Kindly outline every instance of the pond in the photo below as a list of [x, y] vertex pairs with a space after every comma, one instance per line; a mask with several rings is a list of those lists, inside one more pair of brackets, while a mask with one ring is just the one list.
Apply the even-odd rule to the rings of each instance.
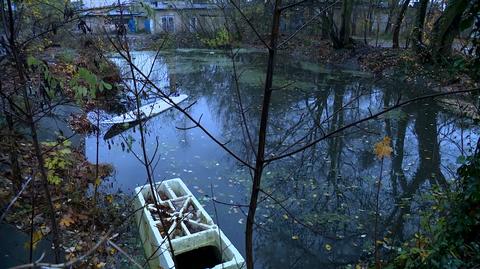
[[[386, 252], [415, 231], [421, 210], [427, 206], [423, 196], [435, 185], [444, 186], [455, 177], [458, 156], [470, 153], [478, 136], [478, 130], [469, 120], [450, 113], [436, 101], [429, 100], [409, 105], [353, 127], [322, 141], [304, 151], [271, 163], [265, 169], [262, 186], [275, 200], [262, 196], [256, 216], [255, 245], [256, 268], [335, 268], [352, 264], [373, 254], [376, 182], [381, 178], [379, 235], [383, 243], [382, 252]], [[348, 123], [354, 122], [395, 103], [400, 98], [404, 100], [428, 93], [427, 89], [404, 82], [402, 78], [387, 80], [375, 80], [371, 74], [359, 70], [354, 63], [345, 66], [321, 65], [298, 60], [288, 55], [279, 55], [274, 78], [274, 91], [269, 122], [267, 152], [269, 157], [280, 155], [302, 146]], [[219, 51], [197, 50], [161, 51], [155, 62], [155, 52], [133, 52], [134, 61], [162, 90], [187, 94], [189, 99], [181, 105], [185, 107], [193, 104], [188, 111], [212, 134], [244, 160], [252, 160], [252, 150], [239, 108], [237, 85], [254, 145], [258, 127], [266, 57], [265, 53], [241, 50], [235, 58], [236, 81], [231, 57]], [[154, 173], [156, 181], [179, 177], [204, 205], [206, 209], [240, 252], [244, 255], [245, 209], [242, 205], [248, 204], [251, 178], [248, 169], [227, 153], [198, 128], [192, 128], [192, 122], [178, 111], [169, 110], [145, 122], [147, 150], [151, 157], [155, 154]], [[109, 163], [115, 167], [113, 187], [132, 194], [135, 187], [146, 184], [146, 172], [135, 154], [140, 154], [140, 135], [136, 126], [122, 132], [109, 131], [110, 125], [101, 125], [102, 136], [99, 153], [100, 162]], [[393, 155], [382, 162], [373, 153], [374, 144], [386, 136], [392, 139]], [[88, 160], [95, 162], [96, 150], [95, 135], [85, 138], [85, 149]], [[131, 86], [129, 71], [124, 61], [115, 57], [127, 84]], [[211, 196], [219, 201], [240, 206], [212, 203]], [[114, 116], [103, 114], [104, 119]]]

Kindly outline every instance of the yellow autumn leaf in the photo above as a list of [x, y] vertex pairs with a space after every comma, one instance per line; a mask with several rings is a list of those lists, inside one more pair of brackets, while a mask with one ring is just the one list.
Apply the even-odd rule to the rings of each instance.
[[69, 261], [74, 260], [76, 257], [74, 253], [72, 252], [68, 253], [66, 256], [65, 254], [65, 259]]
[[390, 137], [386, 136], [380, 141], [378, 142], [374, 145], [374, 152], [377, 157], [377, 158], [381, 159], [385, 157], [390, 157], [393, 150], [390, 145], [391, 139]]
[[289, 218], [287, 214], [284, 214], [283, 217], [285, 220], [289, 220], [287, 219]]
[[[32, 248], [35, 249], [38, 243], [43, 238], [43, 234], [42, 234], [41, 230], [40, 230], [33, 232], [32, 241]], [[30, 248], [30, 241], [26, 241], [28, 242], [25, 242], [25, 248], [28, 249]]]
[[42, 239], [43, 235], [41, 231], [42, 230], [39, 230], [35, 232], [34, 231], [32, 240], [33, 242], [33, 248], [35, 248], [38, 242]]
[[295, 235], [293, 236], [292, 237], [293, 240], [298, 240], [299, 238], [299, 236], [297, 235]]
[[98, 187], [101, 183], [101, 179], [100, 178], [96, 178], [95, 182], [95, 186]]
[[64, 215], [60, 221], [59, 224], [61, 227], [66, 228], [64, 227], [68, 227], [72, 224], [75, 223], [75, 222], [69, 213], [68, 215]]
[[325, 244], [325, 246], [324, 246], [327, 251], [331, 251], [332, 250], [332, 246], [329, 244]]
[[108, 195], [105, 197], [106, 199], [109, 203], [113, 203], [113, 199], [114, 200], [112, 195]]

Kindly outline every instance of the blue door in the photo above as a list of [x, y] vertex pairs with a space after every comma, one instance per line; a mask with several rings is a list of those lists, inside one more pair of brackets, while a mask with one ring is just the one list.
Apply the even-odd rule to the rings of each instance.
[[128, 27], [130, 32], [133, 33], [137, 32], [136, 31], [135, 21], [134, 18], [131, 18], [128, 23]]
[[146, 33], [151, 33], [151, 26], [150, 19], [145, 19], [144, 24], [144, 26]]

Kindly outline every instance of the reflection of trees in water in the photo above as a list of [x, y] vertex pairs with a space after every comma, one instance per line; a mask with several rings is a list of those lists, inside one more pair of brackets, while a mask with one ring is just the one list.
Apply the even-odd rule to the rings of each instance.
[[[297, 214], [298, 218], [311, 223], [314, 229], [323, 233], [316, 233], [297, 225], [290, 227], [283, 221], [267, 222], [259, 234], [258, 246], [260, 259], [266, 259], [265, 264], [275, 264], [276, 260], [281, 259], [281, 255], [275, 256], [276, 251], [261, 250], [271, 248], [267, 245], [283, 237], [287, 249], [298, 249], [298, 243], [309, 249], [304, 253], [316, 253], [324, 261], [336, 254], [336, 261], [354, 262], [362, 256], [362, 251], [370, 246], [365, 244], [369, 236], [362, 239], [361, 234], [371, 234], [372, 227], [373, 187], [379, 172], [378, 162], [372, 162], [370, 166], [362, 166], [365, 170], [358, 175], [354, 172], [360, 167], [357, 153], [363, 150], [372, 150], [372, 144], [382, 136], [372, 134], [365, 136], [371, 141], [370, 145], [364, 145], [365, 137], [354, 133], [332, 138], [302, 154], [294, 161], [290, 160], [288, 168], [282, 170], [295, 171], [290, 177], [296, 180], [281, 180], [269, 181], [268, 188], [274, 190], [274, 196], [284, 201], [284, 205]], [[392, 136], [395, 151], [390, 164], [390, 183], [382, 186], [382, 212], [384, 228], [385, 236], [392, 236], [402, 240], [404, 236], [412, 233], [417, 224], [416, 219], [410, 220], [405, 217], [414, 212], [412, 207], [421, 207], [422, 203], [419, 190], [436, 185], [446, 188], [447, 183], [441, 169], [441, 156], [438, 137], [438, 124], [445, 124], [439, 121], [439, 109], [433, 102], [421, 107], [414, 105], [404, 108], [400, 114], [386, 118], [383, 127], [374, 121], [360, 127], [365, 130]], [[411, 126], [416, 136], [408, 139], [416, 139], [416, 150], [409, 145], [407, 156], [417, 156], [417, 165], [414, 173], [407, 176], [404, 172], [407, 128]], [[344, 124], [355, 120], [355, 114], [360, 118], [369, 115], [343, 108], [337, 115], [332, 116], [328, 126], [333, 129]], [[327, 98], [320, 97], [318, 107], [323, 107], [328, 98], [333, 98], [332, 110], [337, 111], [343, 104], [349, 101], [343, 89], [334, 89]], [[329, 242], [335, 246], [331, 253], [324, 250], [325, 239], [333, 236], [338, 238]], [[387, 92], [383, 96], [384, 106], [395, 102]], [[306, 191], [298, 192], [294, 191], [301, 183], [306, 186], [315, 186]], [[290, 239], [291, 234], [300, 234], [300, 241]], [[322, 113], [316, 111], [317, 118], [321, 118]], [[269, 212], [279, 212], [278, 206]], [[277, 220], [282, 219], [281, 213], [277, 213]], [[321, 173], [315, 167], [328, 171]], [[308, 261], [300, 261], [306, 263], [298, 267], [307, 266]], [[310, 179], [315, 177], [317, 185]], [[333, 222], [324, 221], [333, 219]]]

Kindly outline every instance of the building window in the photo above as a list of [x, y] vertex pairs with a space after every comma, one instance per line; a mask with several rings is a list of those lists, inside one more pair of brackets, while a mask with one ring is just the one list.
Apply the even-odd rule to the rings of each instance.
[[162, 26], [162, 30], [165, 32], [174, 32], [174, 17], [172, 16], [163, 16], [162, 18], [161, 16]]

